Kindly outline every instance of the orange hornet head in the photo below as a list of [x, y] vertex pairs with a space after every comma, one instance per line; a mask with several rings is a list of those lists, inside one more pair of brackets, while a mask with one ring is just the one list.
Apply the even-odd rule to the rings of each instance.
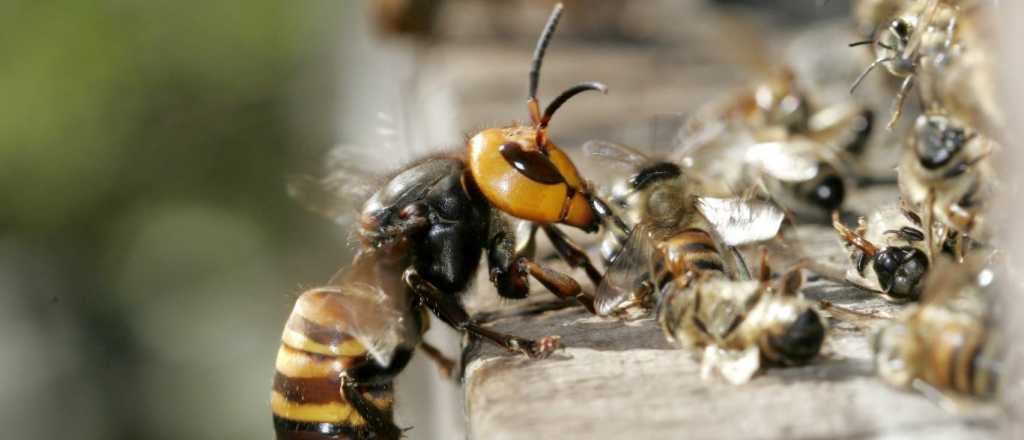
[[591, 194], [589, 186], [580, 176], [573, 162], [547, 138], [547, 126], [554, 112], [571, 97], [588, 90], [608, 91], [603, 84], [592, 82], [581, 83], [570, 88], [555, 98], [541, 114], [536, 92], [543, 55], [560, 17], [563, 6], [558, 3], [552, 13], [535, 49], [530, 77], [528, 104], [532, 125], [514, 125], [509, 127], [485, 129], [471, 138], [467, 145], [468, 164], [473, 180], [491, 205], [511, 215], [541, 224], [563, 223], [591, 232], [596, 231], [606, 206]]

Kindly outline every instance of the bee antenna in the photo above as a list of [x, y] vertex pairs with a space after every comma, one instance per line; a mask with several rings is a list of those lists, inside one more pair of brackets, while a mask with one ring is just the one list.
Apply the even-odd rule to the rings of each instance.
[[536, 97], [542, 60], [562, 14], [563, 6], [561, 3], [557, 3], [554, 7], [552, 12], [539, 38], [533, 54], [532, 64], [529, 75], [528, 104], [530, 108], [531, 117], [535, 123], [539, 122], [539, 105]]
[[868, 39], [870, 40], [864, 40], [855, 42], [848, 44], [848, 47], [857, 47], [859, 46], [873, 44], [875, 40]]
[[549, 104], [545, 109], [544, 113], [539, 122], [539, 128], [546, 128], [552, 116], [563, 104], [576, 95], [586, 91], [592, 90], [607, 94], [607, 86], [599, 82], [584, 82], [575, 85], [564, 91], [553, 100]]
[[869, 65], [857, 78], [849, 90], [852, 95], [854, 92], [870, 72], [880, 64], [884, 62], [892, 61], [896, 58], [891, 57], [887, 57], [876, 60]]

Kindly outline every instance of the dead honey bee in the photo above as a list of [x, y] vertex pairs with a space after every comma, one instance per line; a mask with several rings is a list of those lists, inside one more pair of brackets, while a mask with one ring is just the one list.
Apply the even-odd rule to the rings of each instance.
[[801, 268], [791, 269], [774, 282], [770, 281], [771, 272], [766, 262], [766, 253], [762, 258], [761, 276], [759, 280], [733, 280], [716, 273], [697, 274], [695, 279], [676, 280], [666, 286], [660, 294], [657, 320], [670, 340], [684, 348], [703, 348], [702, 365], [702, 377], [707, 378], [717, 373], [733, 384], [744, 384], [765, 364], [786, 366], [803, 365], [815, 358], [821, 349], [827, 332], [825, 323], [821, 316], [799, 292], [803, 279]]
[[[977, 69], [978, 58], [971, 58], [966, 55], [972, 51], [980, 55], [987, 51], [980, 47], [967, 48], [965, 42], [977, 43], [980, 39], [966, 35], [976, 32], [976, 27], [968, 24], [972, 22], [963, 19], [969, 9], [974, 9], [978, 2], [961, 2], [954, 0], [911, 0], [898, 7], [870, 39], [850, 44], [850, 46], [873, 45], [877, 59], [868, 66], [854, 82], [851, 88], [851, 94], [869, 73], [881, 65], [893, 76], [902, 80], [893, 104], [892, 115], [887, 127], [893, 128], [901, 116], [904, 102], [916, 80], [923, 83], [922, 98], [926, 109], [935, 107], [945, 101], [959, 102], [965, 106], [972, 105], [983, 106], [987, 109], [994, 104], [994, 95], [988, 92], [982, 97], [976, 97], [961, 93], [942, 79], [952, 72], [972, 72], [971, 80], [955, 82], [962, 88], [976, 91], [978, 87], [990, 87], [992, 75]], [[864, 10], [861, 14], [865, 22], [875, 21], [880, 14], [893, 12], [894, 6], [892, 1], [861, 2]], [[986, 79], [985, 84], [974, 84], [975, 80]]]
[[[888, 300], [897, 303], [917, 300], [921, 294], [922, 288], [921, 284], [931, 264], [933, 253], [925, 244], [926, 234], [920, 217], [913, 211], [896, 206], [888, 206], [875, 211], [867, 222], [862, 217], [857, 228], [851, 231], [840, 220], [838, 214], [833, 216], [833, 226], [838, 233], [842, 244], [849, 251], [850, 266], [844, 275], [836, 277], [836, 281], [845, 281], [864, 289], [878, 293]], [[827, 274], [826, 270], [818, 271]]]
[[[495, 331], [477, 324], [464, 309], [460, 298], [473, 278], [485, 253], [492, 281], [499, 295], [506, 298], [524, 298], [529, 292], [528, 276], [532, 276], [561, 298], [576, 298], [592, 309], [592, 300], [583, 294], [578, 282], [515, 252], [516, 236], [504, 215], [520, 217], [544, 228], [560, 253], [574, 265], [587, 265], [588, 273], [597, 273], [584, 253], [553, 225], [562, 223], [593, 233], [610, 214], [607, 205], [596, 197], [568, 157], [548, 138], [547, 126], [555, 111], [574, 95], [591, 90], [605, 91], [601, 83], [584, 83], [571, 87], [553, 100], [542, 113], [535, 94], [544, 53], [563, 9], [557, 4], [538, 42], [530, 75], [528, 107], [533, 124], [485, 129], [468, 140], [464, 152], [430, 155], [392, 174], [362, 206], [358, 234], [360, 247], [350, 269], [326, 286], [305, 292], [298, 300], [282, 336], [272, 396], [275, 429], [280, 439], [315, 438], [399, 438], [402, 432], [391, 419], [391, 381], [406, 366], [415, 347], [421, 347], [433, 357], [442, 358], [436, 350], [419, 342], [430, 312], [453, 328], [489, 341], [509, 351], [535, 358], [544, 358], [561, 345], [555, 335], [532, 341]], [[313, 206], [329, 214], [346, 210], [344, 189], [368, 180], [367, 175], [346, 167], [321, 180], [304, 179], [291, 189], [301, 200], [333, 202], [335, 206]]]
[[928, 246], [935, 248], [942, 245], [946, 237], [935, 237], [928, 227], [938, 221], [941, 225], [973, 240], [983, 242], [989, 239], [989, 226], [986, 221], [986, 212], [996, 184], [995, 172], [989, 157], [997, 147], [993, 141], [979, 134], [970, 127], [953, 117], [935, 113], [929, 113], [920, 116], [917, 120], [901, 161], [898, 180], [903, 198], [924, 215]]
[[780, 206], [802, 218], [825, 221], [831, 212], [841, 207], [850, 186], [850, 170], [843, 165], [842, 155], [861, 149], [870, 137], [872, 115], [866, 109], [860, 110], [853, 106], [835, 107], [820, 110], [813, 107], [806, 95], [796, 85], [791, 72], [785, 71], [777, 77], [724, 103], [715, 103], [699, 111], [689, 120], [679, 136], [681, 143], [679, 155], [690, 170], [697, 169], [703, 177], [731, 188], [761, 187]]
[[981, 397], [991, 397], [997, 392], [1002, 373], [1002, 341], [994, 317], [992, 301], [999, 275], [980, 258], [972, 258], [965, 263], [958, 263], [951, 260], [940, 263], [927, 279], [925, 293], [920, 304], [908, 309], [899, 320], [881, 329], [872, 340], [876, 369], [881, 378], [892, 385], [903, 388], [936, 389], [943, 393], [952, 393]]

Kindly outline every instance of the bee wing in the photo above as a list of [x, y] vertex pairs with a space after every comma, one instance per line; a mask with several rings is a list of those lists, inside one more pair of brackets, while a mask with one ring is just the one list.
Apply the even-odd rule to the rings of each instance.
[[632, 229], [624, 244], [607, 270], [597, 288], [595, 296], [595, 307], [599, 315], [606, 316], [611, 314], [630, 299], [637, 298], [637, 294], [643, 290], [645, 281], [653, 287], [653, 268], [656, 249], [653, 245], [648, 226], [641, 224]]
[[774, 204], [766, 201], [753, 199], [732, 198], [698, 197], [696, 204], [698, 210], [714, 227], [726, 245], [733, 246], [772, 239], [778, 234], [785, 216], [782, 210]]
[[360, 206], [373, 191], [373, 184], [375, 178], [359, 171], [336, 169], [325, 177], [319, 178], [308, 175], [291, 175], [286, 177], [286, 190], [289, 196], [309, 211], [316, 213], [339, 224], [348, 225], [357, 216]]
[[802, 182], [814, 178], [819, 172], [819, 162], [813, 152], [819, 146], [811, 141], [803, 140], [790, 140], [782, 142], [767, 142], [754, 145], [749, 148], [746, 153], [746, 162], [775, 178], [783, 181], [794, 182]]
[[326, 327], [327, 333], [342, 336], [335, 342], [339, 345], [347, 338], [353, 338], [366, 348], [367, 352], [378, 364], [385, 366], [389, 364], [397, 349], [402, 346], [415, 346], [419, 339], [419, 331], [405, 287], [399, 277], [381, 272], [373, 255], [362, 254], [357, 256], [352, 267], [327, 285], [313, 289], [302, 296], [295, 306], [300, 315], [322, 327]]
[[643, 165], [651, 160], [647, 155], [635, 149], [619, 144], [606, 141], [596, 140], [589, 140], [582, 147], [585, 154], [598, 158], [611, 163], [626, 165], [632, 168], [638, 167]]

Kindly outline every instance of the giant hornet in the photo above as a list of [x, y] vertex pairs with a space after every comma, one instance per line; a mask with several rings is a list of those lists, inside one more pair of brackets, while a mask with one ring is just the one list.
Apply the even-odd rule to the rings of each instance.
[[940, 262], [925, 281], [926, 288], [921, 303], [906, 310], [899, 320], [881, 329], [872, 340], [876, 369], [881, 378], [892, 385], [903, 388], [914, 388], [924, 391], [937, 388], [940, 392], [983, 397], [990, 397], [997, 393], [1002, 375], [1004, 342], [1001, 338], [994, 310], [994, 291], [997, 286], [1004, 288], [1010, 284], [997, 278], [1007, 274], [998, 273], [979, 256], [971, 256], [964, 264], [950, 260]]
[[739, 375], [726, 374], [728, 380], [738, 383], [746, 381], [761, 366], [761, 360], [788, 365], [805, 363], [818, 353], [826, 332], [820, 317], [797, 293], [801, 278], [798, 270], [787, 274], [780, 286], [771, 286], [767, 264], [763, 264], [760, 281], [749, 280], [749, 272], [735, 247], [777, 237], [785, 215], [773, 204], [760, 200], [737, 197], [714, 197], [705, 195], [699, 177], [686, 173], [675, 163], [650, 158], [640, 152], [615, 144], [591, 141], [583, 147], [591, 154], [633, 165], [635, 173], [625, 181], [631, 192], [620, 194], [612, 203], [625, 209], [628, 217], [639, 221], [621, 246], [614, 245], [619, 237], [609, 232], [602, 247], [605, 257], [613, 257], [596, 293], [595, 308], [600, 315], [629, 315], [654, 307], [666, 337], [684, 347], [706, 347], [705, 370], [746, 371]]
[[[275, 428], [280, 439], [342, 438], [400, 438], [401, 432], [392, 419], [392, 379], [403, 370], [417, 346], [435, 358], [440, 356], [436, 350], [420, 342], [429, 321], [427, 310], [453, 328], [489, 341], [509, 351], [535, 358], [546, 357], [561, 344], [555, 335], [532, 341], [480, 327], [463, 308], [460, 298], [475, 275], [482, 255], [486, 253], [492, 283], [503, 298], [523, 298], [529, 293], [528, 276], [532, 276], [561, 298], [577, 298], [591, 308], [592, 303], [575, 280], [514, 252], [516, 237], [504, 214], [520, 217], [542, 227], [562, 254], [575, 266], [584, 266], [596, 281], [597, 272], [584, 253], [553, 225], [564, 224], [595, 233], [602, 222], [613, 220], [607, 205], [595, 196], [570, 159], [549, 140], [547, 128], [554, 113], [571, 97], [589, 90], [606, 91], [604, 84], [589, 82], [573, 86], [558, 96], [541, 112], [536, 93], [543, 55], [561, 15], [562, 5], [556, 5], [536, 46], [529, 78], [528, 108], [532, 124], [485, 129], [468, 140], [464, 151], [427, 156], [396, 172], [362, 205], [358, 235], [360, 247], [349, 270], [323, 287], [312, 289], [300, 295], [282, 336], [271, 400]], [[330, 192], [363, 179], [362, 175], [343, 168], [319, 182], [306, 180], [291, 189], [303, 200], [331, 200]]]

